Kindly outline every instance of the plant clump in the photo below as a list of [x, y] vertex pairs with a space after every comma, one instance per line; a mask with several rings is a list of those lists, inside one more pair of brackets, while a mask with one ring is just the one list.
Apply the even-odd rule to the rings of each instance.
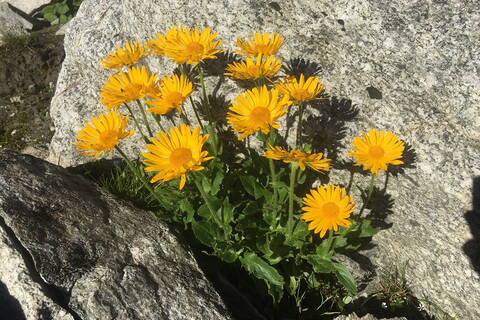
[[[317, 76], [318, 70], [299, 72], [301, 66], [312, 67], [316, 64], [297, 59], [286, 66], [280, 74], [282, 60], [276, 56], [286, 40], [279, 34], [258, 32], [246, 39], [238, 38], [235, 44], [241, 57], [224, 52], [215, 32], [208, 28], [202, 30], [175, 25], [144, 44], [130, 41], [101, 60], [102, 67], [110, 66], [117, 71], [106, 80], [100, 92], [100, 101], [107, 110], [79, 131], [77, 146], [84, 155], [98, 157], [101, 153], [115, 149], [124, 159], [135, 181], [142, 181], [137, 191], [157, 205], [150, 206], [155, 214], [190, 232], [207, 253], [250, 274], [255, 285], [276, 311], [281, 310], [281, 304], [294, 304], [298, 316], [314, 317], [331, 309], [341, 311], [357, 293], [356, 280], [348, 268], [335, 258], [335, 253], [358, 250], [379, 231], [369, 214], [362, 214], [369, 208], [376, 177], [381, 172], [402, 164], [404, 144], [393, 132], [371, 130], [354, 139], [349, 156], [372, 177], [368, 188], [362, 190], [363, 200], [351, 196], [354, 165], [351, 170], [351, 180], [343, 185], [328, 183], [329, 175], [337, 170], [344, 170], [331, 148], [319, 148], [317, 139], [309, 135], [308, 127], [313, 120], [311, 112], [322, 102], [333, 104], [337, 100], [325, 94], [325, 86]], [[223, 67], [223, 74], [246, 83], [245, 90], [230, 102], [217, 96], [216, 90], [208, 95], [204, 77], [215, 60]], [[142, 136], [146, 150], [140, 163], [130, 160], [122, 150], [121, 141], [133, 133], [125, 128], [129, 119], [133, 120], [137, 132]], [[177, 64], [176, 72], [160, 79], [145, 66], [137, 67], [135, 63], [152, 56], [157, 58], [166, 57]], [[288, 130], [282, 137], [279, 130], [293, 121], [297, 123], [296, 130]], [[250, 146], [253, 141], [262, 144], [261, 151]], [[293, 143], [287, 144], [289, 133], [295, 133]], [[312, 184], [318, 180], [327, 182], [314, 188]], [[165, 198], [176, 204], [167, 205]], [[220, 55], [230, 61], [221, 61]]]

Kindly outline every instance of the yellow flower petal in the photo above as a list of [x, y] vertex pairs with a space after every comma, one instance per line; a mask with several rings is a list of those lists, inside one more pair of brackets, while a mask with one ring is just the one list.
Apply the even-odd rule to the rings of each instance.
[[391, 132], [380, 131], [371, 129], [368, 133], [363, 132], [361, 137], [355, 137], [352, 141], [353, 146], [351, 148], [352, 152], [347, 154], [356, 160], [356, 166], [360, 166], [363, 165], [363, 170], [370, 170], [372, 174], [378, 175], [379, 170], [388, 170], [388, 164], [395, 165], [404, 164], [401, 160], [405, 147], [403, 142], [396, 135]]

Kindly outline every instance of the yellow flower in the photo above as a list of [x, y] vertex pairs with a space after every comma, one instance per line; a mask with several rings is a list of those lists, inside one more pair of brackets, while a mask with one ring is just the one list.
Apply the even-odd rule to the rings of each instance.
[[158, 35], [156, 39], [149, 43], [149, 47], [156, 53], [164, 54], [169, 57], [178, 64], [190, 64], [197, 65], [201, 60], [208, 59], [216, 59], [216, 54], [223, 51], [217, 48], [223, 41], [214, 41], [218, 33], [211, 33], [211, 29], [208, 28], [204, 29], [200, 32], [197, 28], [193, 29], [184, 27], [185, 26], [180, 27], [173, 25], [171, 29], [166, 31], [166, 36]]
[[401, 160], [405, 147], [403, 142], [396, 135], [391, 132], [380, 131], [371, 129], [368, 133], [364, 132], [362, 134], [363, 137], [355, 137], [352, 142], [354, 146], [350, 147], [353, 151], [347, 154], [352, 157], [357, 161], [356, 166], [360, 166], [363, 165], [364, 170], [370, 170], [372, 174], [378, 175], [378, 170], [387, 170], [387, 164], [398, 165], [404, 163]]
[[284, 81], [276, 84], [276, 88], [284, 95], [288, 96], [292, 100], [294, 104], [315, 99], [325, 90], [324, 84], [320, 82], [318, 78], [314, 77], [309, 77], [306, 81], [303, 74], [301, 74], [299, 79], [293, 77], [289, 77]]
[[179, 127], [170, 129], [170, 135], [164, 132], [162, 132], [151, 138], [152, 144], [147, 144], [147, 148], [149, 152], [142, 154], [146, 159], [142, 162], [146, 165], [145, 172], [158, 172], [151, 180], [152, 183], [159, 181], [165, 182], [180, 177], [180, 182], [179, 189], [183, 189], [186, 182], [186, 173], [189, 171], [199, 171], [205, 168], [200, 165], [204, 162], [214, 158], [208, 156], [208, 151], [202, 151], [203, 146], [208, 139], [208, 135], [200, 135], [200, 127], [195, 127], [192, 132], [189, 126], [183, 124]]
[[165, 55], [165, 49], [168, 42], [172, 42], [176, 41], [179, 31], [185, 32], [186, 30], [185, 26], [180, 27], [173, 25], [171, 29], [167, 30], [164, 35], [159, 33], [157, 34], [155, 39], [147, 41], [146, 47], [152, 51], [151, 53], [159, 55]]
[[355, 204], [351, 203], [352, 199], [351, 197], [346, 195], [346, 190], [338, 186], [330, 185], [326, 187], [321, 186], [316, 189], [312, 189], [303, 199], [304, 207], [301, 209], [306, 212], [300, 217], [308, 223], [308, 230], [314, 230], [314, 233], [320, 233], [320, 237], [323, 237], [328, 230], [338, 231], [338, 227], [341, 226], [347, 227], [351, 225], [351, 222], [346, 219], [350, 217]]
[[227, 65], [226, 69], [228, 72], [223, 73], [236, 79], [249, 80], [253, 80], [261, 78], [268, 78], [273, 76], [280, 70], [281, 66], [281, 61], [273, 56], [263, 59], [261, 54], [255, 60], [249, 57], [245, 61], [241, 62], [234, 62], [231, 64]]
[[270, 133], [270, 127], [278, 129], [281, 125], [275, 121], [287, 113], [287, 109], [291, 103], [287, 97], [280, 97], [278, 90], [274, 89], [270, 90], [264, 84], [260, 89], [256, 88], [247, 91], [236, 98], [229, 109], [232, 112], [228, 112], [227, 121], [236, 133], [240, 134], [239, 139], [241, 140], [257, 131], [261, 131], [265, 134]]
[[163, 78], [160, 82], [160, 89], [158, 92], [148, 95], [154, 100], [147, 100], [147, 104], [148, 104], [154, 107], [148, 109], [150, 112], [162, 115], [167, 113], [175, 107], [181, 113], [181, 106], [191, 94], [193, 90], [193, 85], [186, 76], [182, 75], [180, 77], [174, 74], [174, 75]]
[[145, 54], [145, 50], [143, 45], [140, 45], [138, 41], [131, 41], [125, 43], [125, 49], [124, 49], [116, 45], [116, 52], [108, 53], [108, 56], [103, 58], [101, 62], [102, 66], [101, 67], [105, 69], [120, 69], [126, 66], [128, 67], [132, 65], [137, 63]]
[[93, 117], [90, 123], [84, 125], [84, 128], [79, 131], [76, 137], [78, 141], [73, 144], [80, 150], [83, 155], [89, 156], [97, 159], [103, 152], [112, 151], [114, 147], [118, 144], [120, 139], [127, 138], [135, 132], [133, 131], [125, 131], [128, 120], [128, 116], [123, 117], [120, 113], [114, 111], [106, 114], [102, 114], [97, 118]]
[[133, 67], [127, 70], [127, 72], [119, 72], [109, 77], [108, 81], [105, 82], [100, 94], [100, 101], [110, 112], [111, 108], [116, 109], [123, 103], [130, 102], [138, 99], [142, 99], [146, 97], [146, 95], [153, 93], [158, 90], [158, 86], [156, 82], [157, 78], [156, 74], [151, 75], [146, 67], [142, 66], [143, 67]]
[[242, 50], [233, 51], [246, 56], [256, 56], [260, 54], [267, 56], [271, 55], [275, 55], [283, 44], [284, 41], [282, 36], [280, 34], [266, 33], [261, 34], [260, 32], [256, 32], [253, 37], [247, 38], [244, 40], [238, 37], [234, 44]]
[[331, 159], [322, 159], [323, 155], [322, 153], [318, 153], [312, 154], [311, 151], [305, 152], [296, 149], [294, 150], [288, 151], [281, 147], [277, 147], [269, 146], [267, 150], [264, 154], [264, 157], [276, 160], [281, 160], [286, 163], [294, 162], [298, 162], [299, 167], [303, 172], [307, 166], [314, 170], [318, 172], [325, 171], [329, 171], [331, 168]]

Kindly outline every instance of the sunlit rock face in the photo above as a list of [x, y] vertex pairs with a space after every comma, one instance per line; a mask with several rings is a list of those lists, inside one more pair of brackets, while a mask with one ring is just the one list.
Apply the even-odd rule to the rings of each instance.
[[[312, 127], [311, 133], [333, 145], [348, 146], [355, 135], [371, 128], [391, 130], [410, 143], [416, 153], [415, 168], [406, 169], [405, 173], [389, 179], [386, 193], [395, 200], [390, 209], [380, 208], [383, 213], [388, 212], [386, 228], [374, 237], [376, 248], [362, 252], [376, 267], [408, 262], [407, 277], [416, 295], [433, 302], [452, 315], [461, 318], [480, 318], [480, 279], [475, 256], [479, 239], [473, 239], [474, 224], [464, 217], [472, 208], [472, 179], [480, 174], [480, 111], [479, 32], [480, 14], [477, 1], [422, 1], [390, 0], [346, 1], [302, 0], [291, 2], [232, 0], [228, 1], [170, 0], [139, 1], [85, 0], [70, 26], [65, 39], [66, 56], [51, 109], [56, 129], [50, 148], [50, 160], [65, 166], [87, 161], [73, 147], [74, 138], [83, 123], [104, 110], [98, 99], [102, 83], [114, 72], [100, 69], [100, 59], [126, 40], [146, 41], [173, 24], [212, 28], [224, 42], [224, 49], [232, 49], [233, 40], [261, 31], [282, 33], [286, 41], [279, 54], [284, 61], [299, 57], [318, 63], [323, 70], [320, 74], [330, 95], [351, 100], [358, 110], [357, 120], [347, 122], [326, 120]], [[174, 69], [173, 63], [151, 56], [143, 62], [163, 77]], [[139, 134], [124, 142], [123, 149], [135, 157], [144, 147]], [[223, 79], [219, 90], [229, 101], [241, 92], [230, 79]], [[347, 184], [348, 172], [335, 170], [330, 174], [331, 182]], [[356, 174], [354, 183], [365, 187], [369, 178]], [[210, 91], [220, 78], [211, 75], [206, 81]], [[337, 148], [337, 160], [345, 160], [346, 148]], [[383, 184], [386, 176], [381, 173], [378, 183]]]

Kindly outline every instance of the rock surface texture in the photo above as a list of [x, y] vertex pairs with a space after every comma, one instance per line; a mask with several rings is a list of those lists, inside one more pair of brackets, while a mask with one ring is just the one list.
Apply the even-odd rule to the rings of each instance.
[[32, 29], [32, 24], [18, 14], [11, 8], [7, 2], [0, 2], [0, 44], [2, 44], [2, 39], [5, 33], [16, 34], [22, 35], [23, 34], [28, 34], [27, 30]]
[[[105, 110], [98, 102], [101, 85], [112, 72], [99, 69], [100, 59], [126, 40], [147, 40], [173, 24], [213, 28], [224, 41], [224, 49], [230, 49], [236, 36], [247, 36], [259, 30], [283, 33], [286, 43], [279, 54], [285, 59], [300, 57], [319, 63], [323, 70], [321, 75], [331, 95], [351, 100], [360, 110], [357, 121], [349, 123], [341, 142], [348, 147], [352, 137], [369, 128], [392, 130], [412, 145], [417, 155], [416, 167], [389, 180], [388, 193], [395, 199], [394, 212], [387, 218], [391, 226], [374, 237], [376, 248], [361, 253], [377, 267], [408, 263], [407, 278], [415, 295], [433, 302], [452, 315], [464, 319], [480, 319], [480, 289], [479, 262], [475, 260], [480, 241], [464, 216], [468, 212], [478, 212], [478, 207], [472, 210], [472, 178], [480, 175], [480, 72], [478, 62], [480, 58], [480, 9], [476, 0], [414, 1], [398, 0], [341, 0], [337, 1], [307, 0], [277, 2], [256, 0], [187, 0], [85, 0], [76, 17], [72, 20], [65, 38], [66, 55], [51, 108], [56, 130], [50, 149], [50, 157], [65, 166], [85, 162], [72, 147], [76, 132], [91, 117]], [[151, 57], [144, 62], [162, 76], [172, 71], [173, 64]], [[219, 90], [230, 100], [239, 92], [228, 79]], [[132, 139], [123, 147], [132, 154], [138, 155], [139, 140]], [[346, 184], [345, 176], [337, 172], [331, 174], [331, 182]], [[367, 176], [355, 182], [366, 186]], [[215, 78], [210, 76], [210, 82], [215, 83]]]
[[[44, 319], [33, 314], [43, 304], [58, 314], [54, 319], [232, 319], [219, 296], [198, 266], [191, 254], [168, 228], [147, 213], [116, 200], [79, 176], [71, 174], [66, 170], [39, 159], [9, 151], [1, 151], [0, 159], [0, 237], [2, 241], [0, 247], [1, 265], [0, 280], [6, 287], [15, 307], [21, 306], [27, 319]], [[13, 248], [18, 248], [31, 262], [28, 272]], [[33, 283], [25, 282], [26, 277], [34, 277]], [[53, 298], [58, 305], [55, 310], [51, 305]], [[49, 298], [42, 298], [45, 292], [49, 293]]]

